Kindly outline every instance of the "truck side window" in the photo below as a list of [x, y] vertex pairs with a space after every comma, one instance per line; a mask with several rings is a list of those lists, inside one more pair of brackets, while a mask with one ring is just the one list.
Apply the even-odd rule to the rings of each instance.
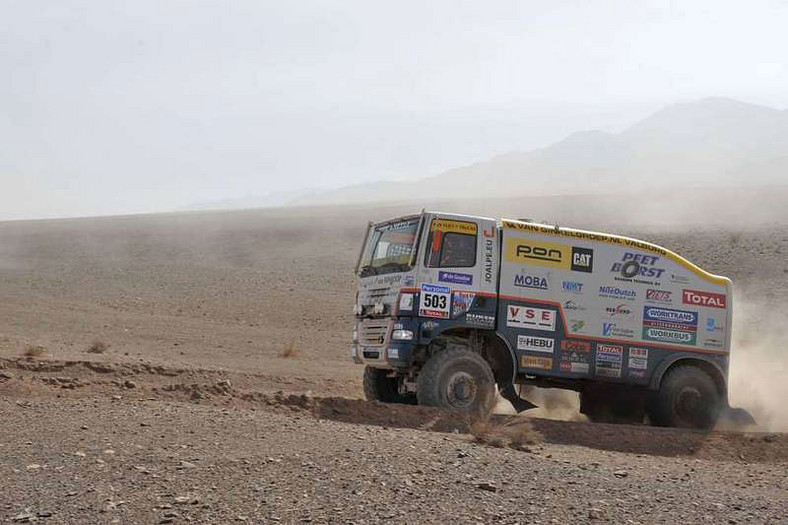
[[429, 235], [425, 257], [425, 266], [433, 268], [448, 268], [471, 267], [475, 266], [476, 260], [476, 234], [434, 231]]

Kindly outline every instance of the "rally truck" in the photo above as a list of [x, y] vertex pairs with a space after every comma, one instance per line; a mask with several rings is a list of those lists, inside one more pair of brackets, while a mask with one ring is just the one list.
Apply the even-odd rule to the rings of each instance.
[[535, 406], [521, 396], [523, 385], [579, 391], [581, 412], [593, 421], [646, 422], [662, 426], [710, 428], [726, 409], [732, 308], [730, 279], [707, 272], [671, 251], [654, 244], [622, 236], [537, 223], [527, 220], [497, 219], [427, 211], [418, 214], [369, 224], [356, 268], [359, 283], [355, 304], [351, 354], [354, 362], [365, 365], [363, 386], [367, 399], [391, 403], [415, 403], [464, 412], [487, 411], [499, 393], [519, 411]]

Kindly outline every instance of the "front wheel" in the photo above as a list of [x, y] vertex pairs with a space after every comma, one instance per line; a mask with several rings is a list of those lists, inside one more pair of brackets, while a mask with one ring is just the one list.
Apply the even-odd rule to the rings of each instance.
[[495, 380], [490, 366], [479, 354], [463, 348], [450, 348], [433, 355], [426, 363], [420, 372], [417, 383], [417, 397], [420, 405], [435, 406], [455, 411], [479, 415], [484, 415], [491, 409], [495, 398]]
[[364, 371], [363, 382], [364, 393], [367, 400], [387, 403], [416, 404], [416, 400], [414, 394], [400, 394], [399, 384], [397, 378], [388, 376], [388, 370], [367, 366]]
[[688, 428], [707, 429], [711, 428], [715, 425], [721, 409], [721, 400], [719, 391], [714, 381], [706, 372], [695, 366], [678, 366], [670, 371], [662, 381], [659, 391], [652, 397], [649, 408], [649, 416], [652, 423], [658, 426], [667, 426]]

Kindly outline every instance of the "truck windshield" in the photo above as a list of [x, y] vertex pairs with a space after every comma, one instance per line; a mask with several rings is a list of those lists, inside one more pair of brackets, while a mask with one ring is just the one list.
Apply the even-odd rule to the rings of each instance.
[[362, 277], [379, 274], [405, 271], [410, 268], [410, 262], [414, 247], [419, 222], [419, 218], [412, 218], [385, 224], [374, 228], [365, 247], [359, 274]]

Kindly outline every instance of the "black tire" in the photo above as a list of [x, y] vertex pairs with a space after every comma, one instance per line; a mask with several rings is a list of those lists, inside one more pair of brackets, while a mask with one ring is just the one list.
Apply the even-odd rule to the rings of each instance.
[[712, 377], [700, 368], [693, 366], [683, 365], [670, 370], [662, 380], [659, 391], [655, 393], [650, 401], [648, 413], [652, 424], [659, 426], [704, 429], [712, 428], [716, 424], [721, 408], [721, 395]]
[[417, 396], [419, 405], [435, 406], [454, 411], [478, 415], [484, 415], [492, 409], [495, 399], [495, 380], [490, 365], [478, 354], [463, 348], [450, 348], [433, 355], [422, 368], [417, 381]]
[[400, 394], [399, 391], [398, 381], [396, 377], [388, 377], [388, 370], [367, 366], [364, 371], [363, 380], [363, 388], [366, 399], [372, 401], [379, 401], [385, 403], [416, 404], [416, 397], [412, 394]]

